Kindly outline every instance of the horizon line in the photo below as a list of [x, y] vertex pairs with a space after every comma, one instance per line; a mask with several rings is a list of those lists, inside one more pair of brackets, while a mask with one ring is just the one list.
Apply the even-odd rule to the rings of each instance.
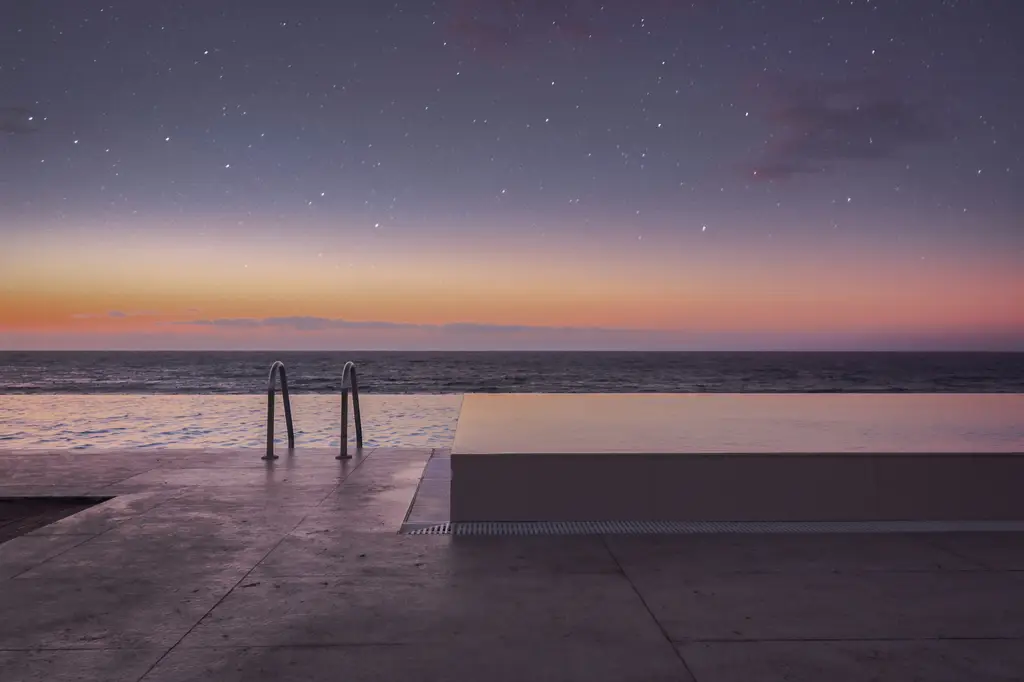
[[772, 354], [795, 353], [813, 354], [850, 353], [868, 354], [873, 353], [905, 354], [924, 353], [969, 354], [1024, 354], [1024, 347], [1017, 349], [926, 348], [917, 349], [895, 348], [873, 348], [799, 349], [658, 349], [614, 348], [599, 349], [519, 348], [465, 349], [426, 348], [416, 349], [382, 348], [313, 349], [251, 348], [244, 349], [202, 348], [181, 349], [171, 348], [144, 349], [134, 348], [109, 348], [105, 349], [89, 348], [0, 348], [0, 353], [94, 353], [115, 352], [138, 353], [338, 353], [373, 353], [377, 352], [400, 353], [618, 353], [719, 353], [726, 354], [759, 353]]

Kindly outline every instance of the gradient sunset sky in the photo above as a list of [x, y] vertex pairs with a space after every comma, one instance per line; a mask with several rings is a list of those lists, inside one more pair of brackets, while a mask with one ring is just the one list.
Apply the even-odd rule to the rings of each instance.
[[703, 0], [398, 0], [187, 0], [178, 2], [11, 0], [0, 15], [0, 349], [1024, 349], [1024, 15], [1017, 0]]

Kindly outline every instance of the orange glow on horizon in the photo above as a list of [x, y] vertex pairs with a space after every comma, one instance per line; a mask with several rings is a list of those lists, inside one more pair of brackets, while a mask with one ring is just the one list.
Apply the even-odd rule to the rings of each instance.
[[[350, 257], [291, 244], [282, 250], [260, 241], [215, 249], [165, 239], [91, 243], [74, 235], [13, 246], [16, 256], [0, 270], [0, 333], [91, 337], [143, 334], [182, 339], [199, 334], [218, 338], [312, 336], [322, 333], [286, 328], [218, 328], [178, 324], [198, 320], [304, 317], [435, 326], [456, 323], [503, 326], [748, 334], [1010, 334], [1024, 338], [1024, 276], [1009, 264], [985, 266], [979, 259], [951, 258], [909, 262], [897, 252], [883, 258], [853, 251], [832, 262], [806, 262], [782, 250], [756, 253], [737, 263], [710, 246], [699, 252], [674, 247], [652, 253], [565, 243], [556, 249], [532, 254], [514, 239], [500, 248], [467, 241], [457, 248], [364, 245]], [[410, 340], [429, 333], [408, 328], [400, 331]]]

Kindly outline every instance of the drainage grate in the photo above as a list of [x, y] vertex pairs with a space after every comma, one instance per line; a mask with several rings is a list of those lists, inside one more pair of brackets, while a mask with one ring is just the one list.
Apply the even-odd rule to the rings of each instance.
[[424, 524], [406, 524], [400, 532], [411, 535], [501, 536], [595, 535], [616, 534], [646, 535], [653, 534], [760, 533], [917, 533], [942, 532], [1024, 532], [1024, 521], [880, 521], [858, 522], [731, 522], [697, 521], [687, 522], [653, 521], [626, 522], [618, 521], [573, 521], [569, 522], [459, 522], [428, 525]]

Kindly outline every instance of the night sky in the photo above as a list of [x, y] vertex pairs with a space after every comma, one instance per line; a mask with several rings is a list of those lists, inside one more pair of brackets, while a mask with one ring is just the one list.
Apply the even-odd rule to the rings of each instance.
[[261, 0], [164, 2], [68, 0], [5, 0], [0, 27], [0, 348], [155, 348], [1004, 349], [1024, 349], [1024, 11], [1017, 0], [605, 0]]

